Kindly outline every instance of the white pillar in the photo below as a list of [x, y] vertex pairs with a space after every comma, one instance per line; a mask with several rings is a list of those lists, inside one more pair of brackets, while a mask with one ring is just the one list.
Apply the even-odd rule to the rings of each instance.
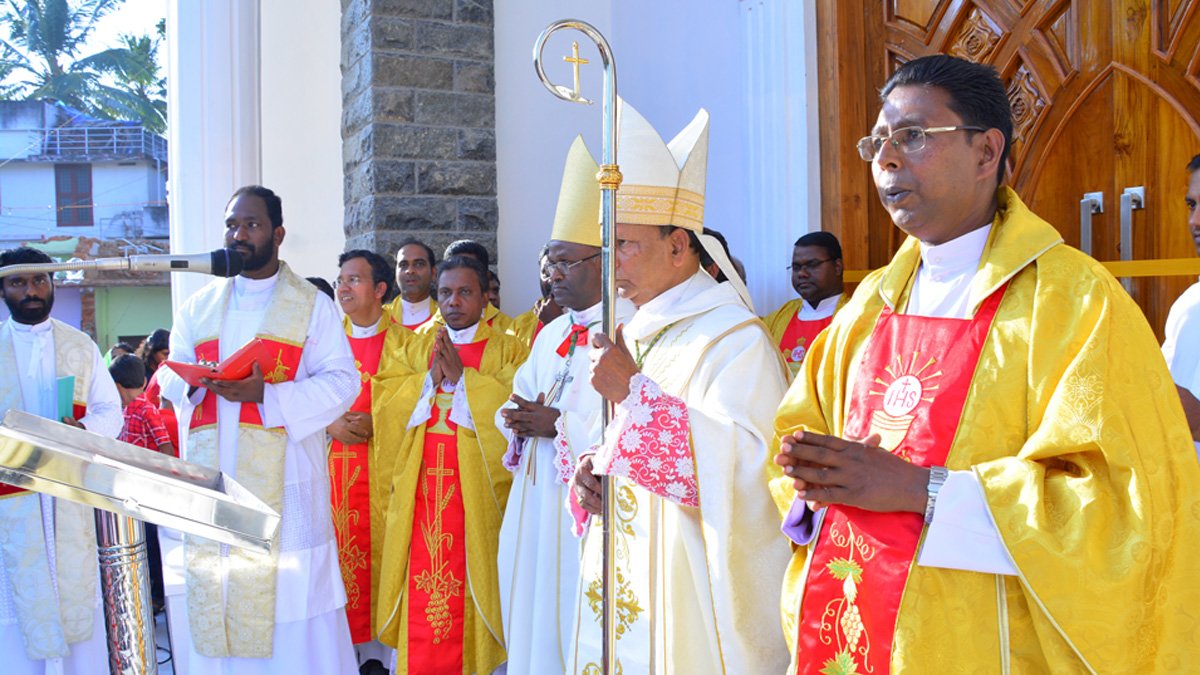
[[784, 269], [791, 261], [792, 242], [805, 233], [821, 230], [818, 95], [815, 3], [784, 0], [751, 0], [740, 3], [747, 114], [746, 141], [746, 173], [749, 185], [746, 207], [750, 245], [745, 262], [747, 268], [758, 267], [759, 273], [751, 273], [748, 285], [759, 313], [765, 316], [796, 295]]
[[[224, 211], [229, 195], [239, 186], [261, 181], [261, 149], [259, 0], [169, 0], [167, 4], [169, 181], [170, 233], [172, 252], [195, 254], [222, 247]], [[172, 299], [175, 309], [210, 279], [198, 274], [174, 274], [172, 280]]]

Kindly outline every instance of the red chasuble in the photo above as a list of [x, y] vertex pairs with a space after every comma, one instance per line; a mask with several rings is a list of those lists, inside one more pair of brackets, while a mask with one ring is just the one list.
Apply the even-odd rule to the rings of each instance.
[[[332, 512], [338, 546], [339, 563], [347, 597], [346, 609], [353, 643], [369, 642], [374, 637], [371, 626], [372, 614], [371, 526], [369, 465], [370, 447], [368, 443], [348, 445], [334, 439], [330, 446], [329, 461]], [[371, 413], [371, 378], [377, 373], [383, 346], [387, 333], [383, 331], [369, 338], [348, 338], [362, 384], [359, 396], [351, 406], [350, 411]]]
[[818, 334], [832, 322], [833, 316], [814, 320], [801, 320], [794, 313], [780, 340], [779, 347], [793, 374], [798, 371], [799, 364], [803, 363], [808, 349]]
[[[454, 393], [439, 389], [425, 430], [423, 454], [413, 516], [414, 535], [411, 539], [409, 563], [408, 672], [433, 675], [462, 673], [467, 563], [465, 544], [465, 513], [460, 484], [456, 424], [449, 420]], [[487, 340], [455, 346], [464, 367], [478, 369]]]
[[[903, 512], [880, 513], [837, 505], [828, 507], [810, 563], [800, 613], [798, 648], [799, 673], [888, 673], [893, 634], [902, 595], [924, 526], [922, 514]], [[919, 466], [944, 465], [958, 427], [969, 385], [1003, 292], [1003, 286], [984, 302], [973, 320], [895, 315], [885, 306], [877, 322], [856, 381], [844, 432], [847, 437], [860, 438], [879, 433], [882, 447]]]

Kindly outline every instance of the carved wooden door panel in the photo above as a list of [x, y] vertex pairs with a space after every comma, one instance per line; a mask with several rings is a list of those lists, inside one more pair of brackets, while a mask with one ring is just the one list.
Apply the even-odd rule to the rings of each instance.
[[[865, 0], [862, 4], [821, 0], [818, 11], [822, 106], [823, 215], [826, 227], [842, 235], [850, 268], [877, 267], [886, 263], [902, 238], [875, 197], [868, 166], [857, 158], [853, 145], [872, 125], [879, 106], [875, 92], [899, 64], [920, 56], [942, 52], [994, 65], [1007, 84], [1015, 118], [1009, 182], [1033, 210], [1058, 228], [1069, 245], [1081, 246], [1081, 201], [1087, 193], [1103, 193], [1103, 212], [1091, 215], [1092, 255], [1101, 260], [1120, 260], [1123, 247], [1136, 260], [1192, 257], [1195, 253], [1185, 223], [1186, 163], [1200, 149], [1200, 16], [1196, 15], [1197, 0]], [[1159, 334], [1170, 304], [1194, 277], [1136, 277], [1127, 284]], [[1128, 242], [1121, 243], [1121, 194], [1131, 187], [1144, 187], [1141, 207], [1126, 210]]]

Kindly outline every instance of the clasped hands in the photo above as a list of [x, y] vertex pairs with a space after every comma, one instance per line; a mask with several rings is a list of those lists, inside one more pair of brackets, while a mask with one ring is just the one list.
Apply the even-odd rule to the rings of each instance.
[[436, 332], [432, 352], [430, 371], [431, 381], [435, 387], [447, 381], [451, 383], [458, 383], [463, 375], [464, 366], [450, 336], [447, 328], [443, 326]]
[[805, 500], [815, 509], [832, 504], [841, 504], [878, 512], [907, 512], [924, 513], [930, 469], [912, 464], [879, 446], [880, 438], [876, 433], [860, 440], [846, 439], [812, 432], [798, 431], [781, 438], [780, 453], [774, 457], [775, 463], [782, 467], [785, 475], [791, 478], [798, 498]]

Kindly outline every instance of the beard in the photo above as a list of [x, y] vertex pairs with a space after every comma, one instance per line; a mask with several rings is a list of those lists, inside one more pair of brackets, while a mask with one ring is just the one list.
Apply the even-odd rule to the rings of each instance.
[[44, 302], [31, 298], [25, 298], [19, 301], [13, 301], [6, 297], [5, 302], [13, 318], [19, 323], [31, 325], [43, 322], [50, 314], [54, 299], [52, 290]]
[[272, 251], [268, 248], [258, 248], [248, 244], [232, 247], [231, 250], [243, 258], [243, 271], [256, 271], [261, 269], [268, 264], [271, 260]]

